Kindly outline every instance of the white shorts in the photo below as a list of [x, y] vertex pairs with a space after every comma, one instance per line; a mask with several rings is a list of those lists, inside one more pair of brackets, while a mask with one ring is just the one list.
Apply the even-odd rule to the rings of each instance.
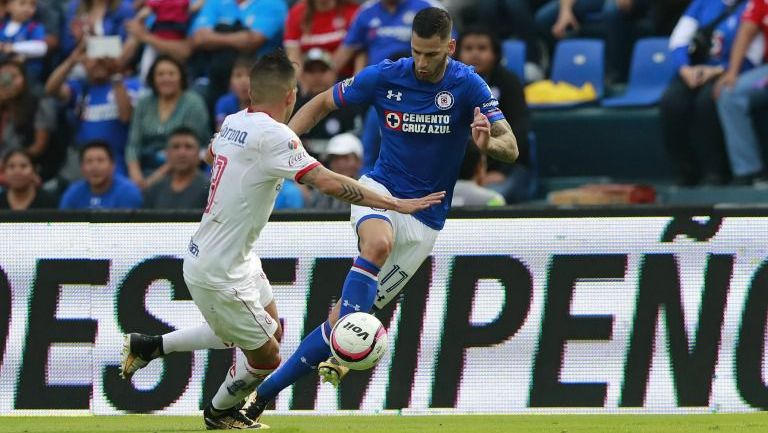
[[278, 327], [277, 323], [263, 308], [273, 301], [271, 286], [263, 272], [258, 272], [241, 285], [225, 289], [214, 289], [186, 281], [191, 296], [214, 333], [226, 343], [247, 350], [254, 350], [264, 345], [274, 334]]
[[[390, 255], [380, 271], [377, 297], [374, 306], [379, 309], [384, 307], [397, 296], [424, 261], [431, 253], [437, 238], [439, 231], [429, 227], [411, 215], [406, 215], [388, 210], [352, 205], [351, 210], [351, 220], [357, 236], [358, 225], [369, 218], [381, 218], [391, 223], [394, 233], [394, 243]], [[359, 181], [366, 186], [382, 194], [392, 195], [383, 185], [368, 177], [363, 176]]]

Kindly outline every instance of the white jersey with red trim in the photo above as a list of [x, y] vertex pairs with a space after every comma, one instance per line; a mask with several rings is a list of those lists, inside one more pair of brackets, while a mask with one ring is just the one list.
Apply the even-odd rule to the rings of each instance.
[[227, 117], [211, 146], [214, 161], [212, 170], [208, 202], [198, 229], [190, 241], [184, 263], [184, 277], [190, 282], [215, 289], [227, 289], [245, 281], [260, 270], [260, 263], [253, 253], [254, 246], [273, 209], [276, 197], [283, 183], [283, 178], [293, 178], [298, 182], [301, 177], [320, 164], [306, 152], [296, 134], [285, 125], [274, 120], [265, 113], [243, 110]]

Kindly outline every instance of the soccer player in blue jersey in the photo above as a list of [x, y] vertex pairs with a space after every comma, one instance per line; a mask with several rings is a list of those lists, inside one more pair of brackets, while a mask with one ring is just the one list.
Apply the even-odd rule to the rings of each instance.
[[380, 156], [372, 172], [361, 178], [360, 182], [379, 192], [402, 198], [420, 197], [435, 191], [448, 192], [442, 203], [411, 215], [401, 215], [385, 210], [353, 205], [351, 213], [360, 251], [343, 285], [341, 297], [325, 321], [302, 341], [294, 354], [260, 386], [245, 407], [245, 414], [254, 421], [258, 419], [266, 406], [280, 391], [316, 368], [322, 379], [337, 386], [347, 370], [330, 357], [328, 340], [333, 324], [341, 317], [352, 312], [380, 309], [396, 297], [429, 254], [445, 222], [469, 135], [482, 153], [502, 161], [514, 162], [518, 155], [517, 143], [511, 128], [498, 107], [498, 103], [483, 79], [468, 66], [449, 57], [455, 52], [456, 42], [451, 37], [452, 22], [448, 13], [441, 8], [431, 7], [419, 11], [414, 18], [411, 39], [412, 56], [394, 62], [387, 60], [366, 68], [353, 78], [343, 81], [311, 100], [296, 113], [288, 125], [300, 136], [333, 110], [355, 104], [372, 104], [377, 113], [382, 133]]

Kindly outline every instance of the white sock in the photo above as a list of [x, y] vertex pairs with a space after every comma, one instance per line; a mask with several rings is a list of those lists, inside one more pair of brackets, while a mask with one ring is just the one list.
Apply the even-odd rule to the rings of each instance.
[[278, 367], [276, 366], [265, 368], [256, 368], [249, 365], [245, 356], [242, 351], [238, 350], [235, 362], [228, 372], [223, 383], [213, 398], [211, 403], [214, 409], [219, 410], [226, 410], [233, 407], [249, 396], [264, 379]]
[[169, 333], [162, 336], [164, 354], [168, 354], [174, 352], [187, 352], [205, 349], [222, 349], [231, 348], [232, 346], [226, 344], [218, 337], [214, 333], [207, 322], [195, 327], [180, 329]]

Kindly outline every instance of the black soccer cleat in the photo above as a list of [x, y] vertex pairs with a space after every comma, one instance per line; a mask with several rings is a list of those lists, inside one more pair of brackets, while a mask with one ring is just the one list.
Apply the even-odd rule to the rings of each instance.
[[120, 376], [125, 379], [130, 379], [136, 371], [144, 367], [152, 360], [164, 355], [162, 347], [162, 336], [151, 336], [143, 334], [131, 333], [124, 336], [122, 352]]
[[223, 411], [214, 410], [211, 404], [204, 409], [203, 416], [205, 425], [208, 430], [244, 429], [269, 429], [269, 426], [253, 421], [244, 415], [243, 412], [236, 407]]
[[270, 401], [265, 399], [259, 398], [256, 392], [253, 392], [246, 400], [243, 410], [244, 415], [252, 421], [258, 423], [263, 413]]

